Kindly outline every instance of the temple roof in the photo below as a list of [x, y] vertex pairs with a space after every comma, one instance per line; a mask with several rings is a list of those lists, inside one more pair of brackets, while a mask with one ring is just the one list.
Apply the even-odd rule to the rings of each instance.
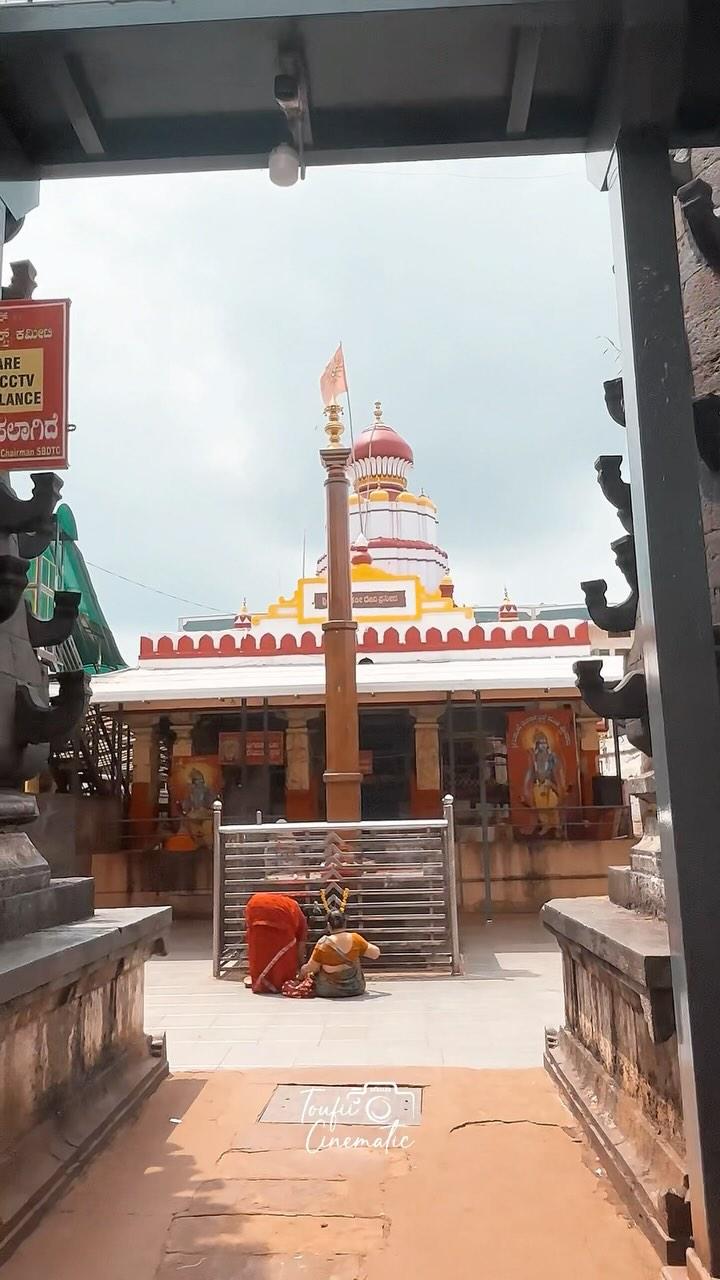
[[[188, 703], [255, 696], [274, 697], [322, 696], [325, 689], [325, 671], [322, 662], [300, 665], [294, 662], [223, 665], [194, 663], [186, 667], [159, 669], [147, 666], [92, 678], [92, 703], [129, 705], [162, 702], [176, 703], [179, 698]], [[587, 648], [579, 647], [563, 653], [542, 656], [537, 653], [511, 657], [479, 656], [468, 659], [361, 664], [356, 668], [359, 695], [375, 692], [390, 694], [489, 690], [499, 692], [561, 690], [569, 696], [577, 696], [572, 663], [589, 652]], [[621, 679], [624, 659], [619, 655], [604, 658], [603, 674], [609, 679]]]

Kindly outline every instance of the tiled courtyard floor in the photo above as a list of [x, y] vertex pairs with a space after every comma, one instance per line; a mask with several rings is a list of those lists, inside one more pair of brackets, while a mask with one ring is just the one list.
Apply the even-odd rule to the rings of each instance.
[[209, 928], [203, 923], [175, 924], [168, 956], [149, 963], [146, 978], [146, 1029], [152, 1033], [166, 1032], [171, 1069], [195, 1071], [265, 1067], [395, 1066], [504, 1068], [540, 1066], [542, 1059], [544, 1026], [560, 1024], [562, 1012], [561, 964], [558, 948], [535, 916], [501, 917], [489, 926], [474, 917], [463, 922], [462, 935], [466, 975], [454, 978], [373, 978], [368, 964], [368, 996], [340, 1002], [322, 1000], [300, 1001], [251, 994], [239, 981], [212, 979]]

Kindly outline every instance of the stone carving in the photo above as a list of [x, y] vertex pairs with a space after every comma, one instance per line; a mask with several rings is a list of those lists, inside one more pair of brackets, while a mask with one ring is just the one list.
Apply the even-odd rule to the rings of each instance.
[[68, 736], [83, 715], [87, 694], [87, 682], [83, 672], [61, 674], [59, 694], [50, 702], [48, 667], [38, 661], [34, 648], [59, 643], [69, 635], [79, 602], [75, 593], [59, 593], [53, 618], [44, 623], [32, 615], [23, 598], [30, 556], [40, 554], [55, 534], [54, 510], [62, 489], [62, 480], [50, 471], [34, 474], [32, 497], [21, 501], [11, 488], [7, 474], [0, 473], [0, 850], [6, 824], [19, 821], [13, 815], [14, 790], [47, 767], [50, 744], [57, 736]]
[[695, 435], [698, 452], [704, 464], [714, 473], [720, 472], [720, 395], [710, 394], [695, 399], [693, 403]]
[[90, 688], [89, 676], [81, 670], [59, 673], [56, 677], [60, 687], [60, 693], [46, 701], [39, 690], [31, 686], [18, 685], [16, 693], [15, 720], [16, 740], [20, 746], [44, 743], [52, 744], [65, 742], [86, 712]]
[[677, 200], [695, 248], [701, 258], [714, 273], [720, 274], [720, 222], [714, 208], [712, 187], [701, 178], [693, 178], [677, 190]]
[[11, 263], [11, 277], [10, 284], [2, 289], [2, 300], [30, 300], [37, 286], [37, 272], [32, 262], [27, 259]]
[[631, 492], [630, 485], [621, 478], [622, 455], [601, 455], [595, 463], [599, 486], [605, 498], [616, 510], [623, 528], [629, 533], [633, 533]]
[[635, 626], [638, 602], [637, 572], [636, 568], [634, 539], [632, 534], [628, 534], [610, 544], [617, 564], [630, 587], [630, 593], [624, 602], [616, 605], [607, 605], [607, 582], [603, 579], [585, 581], [580, 584], [591, 619], [597, 626], [611, 634], [620, 634], [630, 632]]
[[622, 378], [618, 377], [604, 382], [605, 403], [610, 417], [620, 426], [625, 427], [625, 411]]
[[29, 561], [23, 558], [8, 554], [0, 555], [0, 623], [7, 621], [15, 612], [27, 584], [27, 571], [29, 567]]
[[53, 617], [48, 620], [40, 620], [27, 607], [27, 623], [30, 642], [34, 648], [44, 648], [60, 644], [69, 638], [78, 615], [82, 594], [78, 592], [55, 591]]
[[33, 491], [32, 497], [27, 500], [20, 500], [8, 485], [0, 487], [0, 530], [10, 533], [36, 533], [39, 529], [47, 526], [62, 491], [63, 481], [55, 474], [51, 472], [32, 473]]
[[651, 755], [651, 746], [645, 677], [642, 671], [631, 671], [619, 681], [605, 681], [602, 675], [603, 659], [582, 659], [573, 664], [573, 668], [576, 678], [576, 685], [584, 701], [598, 716], [624, 723], [626, 736], [635, 747], [647, 755]]

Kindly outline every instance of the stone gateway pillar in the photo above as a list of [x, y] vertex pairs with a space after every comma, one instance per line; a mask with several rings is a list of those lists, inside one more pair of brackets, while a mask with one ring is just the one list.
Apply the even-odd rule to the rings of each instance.
[[[715, 848], [720, 830], [717, 778], [720, 711], [717, 686], [720, 628], [720, 227], [715, 209], [720, 199], [720, 154], [675, 157], [672, 165], [679, 279], [672, 249], [671, 170], [662, 140], [638, 138], [619, 144], [621, 183], [612, 200], [621, 300], [621, 330], [625, 325], [623, 377], [604, 385], [610, 415], [627, 431], [632, 486], [620, 477], [621, 456], [601, 457], [596, 464], [601, 491], [617, 510], [625, 535], [612, 545], [631, 592], [624, 603], [607, 605], [604, 580], [582, 583], [591, 617], [612, 633], [636, 629], [623, 681], [606, 686], [600, 659], [576, 664], [578, 688], [594, 713], [623, 722], [629, 740], [643, 755], [643, 773], [627, 786], [640, 799], [644, 834], [631, 853], [631, 867], [610, 869], [608, 898], [557, 900], [546, 905], [542, 916], [564, 953], [565, 1025], [547, 1038], [546, 1062], [626, 1202], [665, 1262], [681, 1267], [694, 1240], [689, 1273], [720, 1275], [720, 1149], [718, 1142], [720, 1031], [716, 1009], [720, 1000], [720, 876]], [[681, 292], [687, 340], [676, 320]]]

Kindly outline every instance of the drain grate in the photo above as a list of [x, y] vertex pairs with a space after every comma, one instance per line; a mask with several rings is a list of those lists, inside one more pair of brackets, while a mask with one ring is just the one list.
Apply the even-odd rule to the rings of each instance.
[[260, 1117], [260, 1123], [311, 1125], [319, 1121], [324, 1124], [387, 1127], [397, 1123], [402, 1126], [415, 1126], [421, 1124], [422, 1104], [422, 1088], [394, 1083], [374, 1082], [373, 1083], [340, 1085], [314, 1084], [277, 1085]]

